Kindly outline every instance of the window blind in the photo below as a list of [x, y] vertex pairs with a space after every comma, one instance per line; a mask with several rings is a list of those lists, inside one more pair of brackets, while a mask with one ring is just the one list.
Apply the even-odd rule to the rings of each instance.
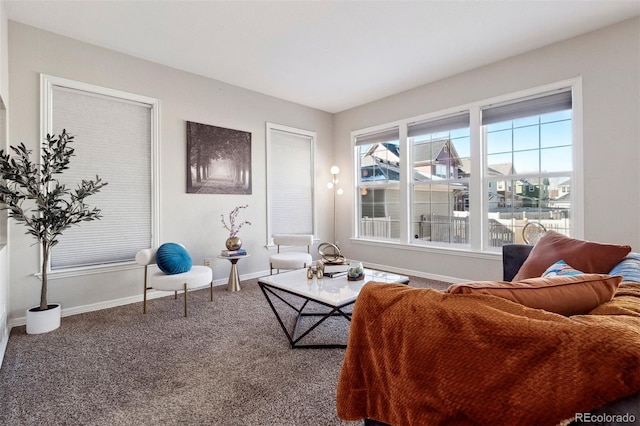
[[516, 102], [488, 107], [482, 110], [482, 124], [485, 125], [525, 117], [572, 109], [572, 96], [571, 91], [562, 91], [564, 92], [549, 94], [533, 98], [526, 99]]
[[52, 119], [53, 133], [58, 134], [64, 129], [75, 137], [73, 144], [75, 155], [70, 162], [70, 168], [58, 177], [60, 182], [73, 190], [82, 179], [94, 179], [97, 174], [108, 184], [101, 192], [87, 199], [87, 205], [101, 209], [103, 218], [98, 221], [84, 222], [65, 231], [57, 245], [51, 251], [51, 270], [114, 263], [133, 260], [137, 251], [151, 246], [152, 238], [151, 161], [151, 105], [59, 86], [52, 86]]
[[270, 194], [270, 204], [271, 234], [291, 233], [296, 234], [313, 234], [314, 191], [313, 186], [313, 138], [307, 135], [292, 133], [270, 128], [270, 159], [269, 170], [270, 182], [269, 186]]
[[356, 145], [365, 145], [399, 140], [399, 132], [398, 128], [394, 128], [378, 132], [361, 135], [356, 136]]
[[433, 120], [409, 124], [408, 129], [408, 136], [410, 137], [457, 129], [469, 127], [469, 113], [465, 113]]

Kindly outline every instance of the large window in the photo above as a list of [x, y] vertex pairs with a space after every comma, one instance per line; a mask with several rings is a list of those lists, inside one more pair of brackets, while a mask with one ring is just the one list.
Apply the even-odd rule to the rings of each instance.
[[529, 229], [552, 230], [569, 235], [571, 215], [571, 192], [568, 188], [573, 170], [572, 139], [572, 104], [571, 91], [560, 92], [483, 109], [482, 118], [486, 151], [486, 166], [484, 175], [487, 201], [487, 242], [490, 247], [498, 247], [508, 243], [529, 242]]
[[92, 178], [98, 175], [109, 184], [100, 192], [88, 199], [88, 203], [101, 209], [103, 218], [67, 229], [64, 236], [52, 250], [50, 269], [55, 271], [132, 262], [138, 250], [153, 246], [157, 237], [157, 190], [156, 167], [158, 104], [157, 100], [63, 79], [42, 75], [43, 133], [59, 134], [63, 129], [74, 136], [75, 155], [68, 170], [59, 177], [61, 183], [74, 187], [82, 179]]
[[574, 94], [579, 92], [580, 81], [576, 80], [474, 103], [437, 114], [398, 121], [384, 130], [370, 131], [366, 129], [353, 133], [357, 175], [357, 214], [355, 218], [356, 237], [365, 240], [391, 240], [407, 244], [442, 247], [456, 247], [474, 250], [498, 250], [503, 244], [529, 242], [543, 230], [552, 230], [580, 238], [581, 230], [576, 233], [576, 200], [581, 201], [577, 176], [580, 141], [574, 131], [576, 116], [581, 121], [581, 110], [574, 100]]
[[314, 177], [314, 152], [316, 133], [275, 124], [267, 123], [267, 225], [267, 243], [271, 244], [273, 234], [315, 234]]

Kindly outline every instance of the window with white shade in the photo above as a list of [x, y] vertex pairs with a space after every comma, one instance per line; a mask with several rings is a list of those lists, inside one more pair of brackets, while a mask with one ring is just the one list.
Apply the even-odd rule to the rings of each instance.
[[315, 234], [314, 155], [316, 133], [309, 131], [268, 123], [266, 129], [267, 135], [267, 244], [271, 244], [273, 234]]
[[73, 189], [83, 179], [93, 179], [97, 175], [108, 184], [101, 192], [87, 199], [87, 204], [102, 210], [102, 219], [81, 224], [67, 229], [57, 245], [52, 249], [50, 268], [54, 271], [121, 264], [133, 261], [138, 250], [154, 246], [157, 238], [157, 200], [156, 155], [158, 143], [157, 127], [159, 102], [154, 99], [54, 77], [42, 75], [43, 133], [59, 134], [64, 129], [75, 138], [72, 146], [75, 150], [69, 169], [59, 176], [60, 182]]

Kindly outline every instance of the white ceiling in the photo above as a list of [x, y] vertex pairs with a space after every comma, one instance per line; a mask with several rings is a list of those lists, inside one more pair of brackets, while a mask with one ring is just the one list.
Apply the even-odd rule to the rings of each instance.
[[169, 66], [326, 111], [338, 112], [433, 81], [590, 31], [640, 14], [640, 0], [614, 1], [506, 1], [229, 1], [141, 0], [117, 1], [5, 0], [8, 18], [13, 20]]

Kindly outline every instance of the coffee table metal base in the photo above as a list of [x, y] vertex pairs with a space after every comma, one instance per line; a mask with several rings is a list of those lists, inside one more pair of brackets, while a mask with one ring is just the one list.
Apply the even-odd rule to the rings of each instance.
[[[277, 319], [281, 327], [288, 339], [292, 348], [296, 349], [303, 348], [315, 349], [322, 348], [346, 348], [346, 344], [299, 344], [300, 340], [306, 336], [326, 320], [332, 317], [342, 317], [350, 321], [352, 313], [342, 310], [346, 307], [352, 306], [356, 301], [353, 301], [337, 306], [326, 304], [320, 301], [310, 299], [299, 294], [295, 293], [279, 288], [273, 287], [266, 283], [258, 282], [262, 291]], [[277, 298], [297, 313], [295, 325], [292, 331], [288, 330], [283, 321], [280, 314], [273, 303], [272, 297]], [[303, 312], [310, 301], [331, 308], [326, 312]], [[295, 307], [291, 302], [285, 299], [274, 290], [292, 295], [299, 299], [304, 300], [304, 302], [300, 308]], [[319, 319], [302, 330], [301, 325], [302, 319], [308, 317], [319, 317]]]

